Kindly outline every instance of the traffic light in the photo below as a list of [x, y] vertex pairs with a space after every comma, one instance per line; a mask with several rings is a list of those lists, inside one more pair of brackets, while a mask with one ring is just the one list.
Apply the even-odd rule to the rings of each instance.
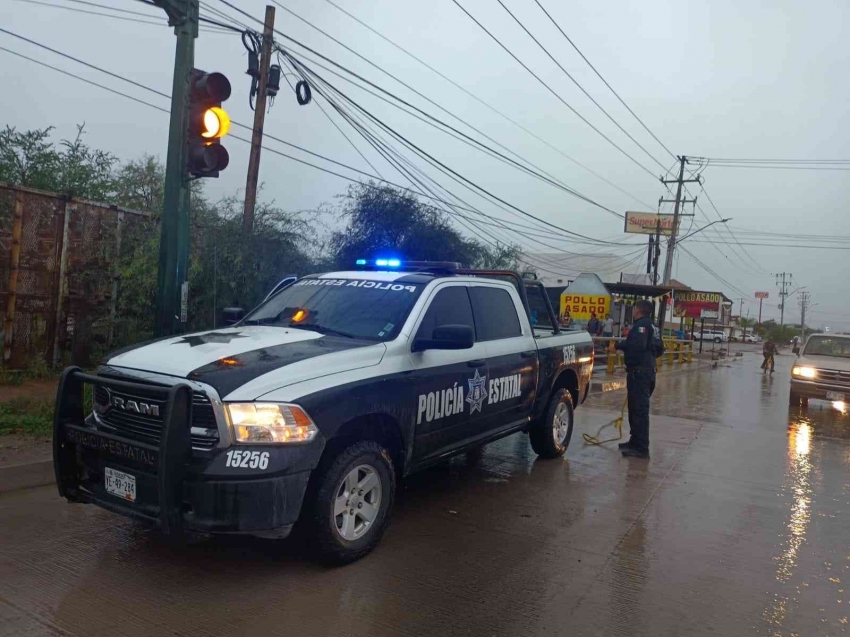
[[194, 68], [191, 77], [189, 100], [189, 122], [187, 172], [194, 177], [218, 177], [220, 171], [225, 169], [229, 162], [229, 153], [220, 143], [220, 139], [227, 134], [230, 128], [230, 117], [221, 106], [222, 102], [228, 99], [231, 93], [231, 83], [222, 73], [207, 73]]

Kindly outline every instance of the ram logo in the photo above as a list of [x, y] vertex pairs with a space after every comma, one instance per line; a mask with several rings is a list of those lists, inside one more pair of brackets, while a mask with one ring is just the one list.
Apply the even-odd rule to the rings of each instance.
[[160, 415], [160, 409], [158, 405], [150, 404], [144, 402], [122, 398], [118, 396], [112, 396], [111, 404], [115, 408], [130, 412], [134, 412], [138, 414], [159, 417]]

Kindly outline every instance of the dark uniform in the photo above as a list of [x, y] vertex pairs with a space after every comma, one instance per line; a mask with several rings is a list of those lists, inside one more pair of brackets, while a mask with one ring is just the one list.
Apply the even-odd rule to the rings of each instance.
[[650, 398], [655, 389], [656, 379], [656, 359], [654, 343], [654, 326], [650, 317], [643, 317], [635, 321], [625, 340], [617, 343], [617, 349], [623, 350], [627, 373], [628, 416], [631, 433], [630, 446], [641, 452], [649, 452], [649, 418]]

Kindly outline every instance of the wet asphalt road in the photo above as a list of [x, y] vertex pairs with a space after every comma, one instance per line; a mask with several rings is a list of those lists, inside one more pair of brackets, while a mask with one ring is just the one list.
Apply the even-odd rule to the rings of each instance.
[[788, 412], [789, 356], [780, 357], [774, 378], [760, 374], [757, 355], [747, 354], [742, 361], [711, 371], [661, 377], [653, 404], [652, 461], [622, 459], [614, 446], [586, 447], [579, 434], [594, 431], [616, 414], [625, 392], [596, 396], [578, 411], [577, 427], [565, 460], [537, 461], [523, 434], [491, 445], [477, 462], [463, 457], [409, 479], [401, 489], [392, 524], [379, 548], [364, 560], [344, 568], [326, 569], [303, 559], [298, 543], [237, 539], [200, 541], [184, 549], [170, 549], [155, 533], [93, 507], [69, 506], [49, 487], [0, 496], [0, 635], [295, 635], [299, 636], [540, 635], [842, 635], [850, 629], [850, 418], [824, 402]]

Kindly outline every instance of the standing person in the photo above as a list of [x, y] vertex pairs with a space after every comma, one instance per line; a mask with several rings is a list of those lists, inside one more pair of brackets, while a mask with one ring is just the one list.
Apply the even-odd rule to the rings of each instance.
[[633, 314], [634, 322], [625, 340], [617, 343], [616, 348], [624, 351], [624, 357], [627, 370], [627, 386], [628, 416], [630, 428], [630, 440], [619, 445], [623, 456], [649, 459], [649, 419], [650, 399], [656, 385], [656, 360], [663, 352], [663, 343], [657, 328], [652, 322], [653, 305], [650, 301], [640, 300], [635, 305]]
[[760, 368], [766, 372], [770, 367], [770, 374], [773, 374], [775, 369], [775, 357], [777, 350], [776, 346], [770, 338], [768, 338], [763, 345], [763, 354], [764, 360]]
[[613, 337], [614, 321], [609, 313], [607, 314], [604, 322], [602, 334], [605, 337]]
[[591, 318], [587, 325], [587, 330], [591, 336], [597, 336], [599, 332], [600, 328], [600, 322], [597, 317], [596, 313], [591, 313]]

